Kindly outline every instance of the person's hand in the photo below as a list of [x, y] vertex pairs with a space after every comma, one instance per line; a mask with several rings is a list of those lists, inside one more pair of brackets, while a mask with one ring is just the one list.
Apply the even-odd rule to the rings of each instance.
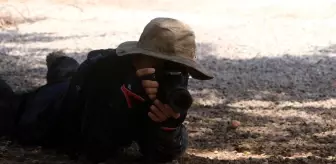
[[[142, 86], [143, 86], [146, 93], [149, 97], [151, 100], [155, 100], [153, 105], [150, 107], [150, 111], [148, 114], [148, 115], [153, 121], [158, 122], [162, 122], [166, 120], [171, 117], [175, 118], [176, 119], [180, 117], [180, 115], [179, 113], [175, 113], [168, 105], [164, 104], [158, 100], [156, 98], [156, 93], [157, 95], [159, 85], [157, 81], [147, 80], [143, 80], [142, 82]], [[136, 75], [139, 77], [146, 76], [144, 75], [149, 75], [155, 73], [155, 69], [153, 68], [143, 68], [145, 69], [141, 69], [137, 70]]]
[[163, 122], [167, 120], [167, 119], [172, 117], [173, 118], [177, 119], [181, 116], [180, 115], [179, 113], [175, 113], [171, 107], [170, 107], [166, 104], [164, 104], [160, 101], [156, 99], [154, 102], [154, 105], [151, 105], [150, 110], [150, 112], [148, 112], [148, 115], [153, 121], [158, 122]]
[[[146, 93], [149, 97], [151, 100], [155, 100], [159, 85], [158, 82], [150, 80], [142, 80], [142, 85]], [[136, 71], [136, 75], [139, 77], [145, 76], [148, 75], [155, 73], [155, 69], [153, 68], [143, 68], [145, 69], [140, 69]]]

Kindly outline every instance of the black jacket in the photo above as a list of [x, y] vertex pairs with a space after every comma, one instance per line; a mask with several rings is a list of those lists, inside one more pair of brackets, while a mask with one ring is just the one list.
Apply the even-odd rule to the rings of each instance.
[[[169, 132], [165, 132], [161, 130], [159, 125], [150, 120], [147, 114], [149, 107], [149, 103], [142, 103], [140, 100], [132, 99], [132, 107], [130, 107], [122, 90], [123, 86], [128, 83], [128, 79], [130, 75], [134, 75], [136, 71], [132, 64], [131, 56], [117, 56], [114, 49], [108, 49], [106, 50], [99, 50], [91, 51], [88, 55], [88, 59], [82, 63], [72, 80], [66, 95], [62, 101], [61, 109], [57, 114], [59, 118], [50, 129], [48, 135], [45, 145], [55, 146], [69, 153], [80, 152], [95, 160], [103, 160], [114, 153], [120, 148], [130, 145], [134, 141], [142, 143], [153, 143], [152, 150], [156, 150], [164, 145], [179, 149], [175, 151], [182, 151], [181, 148], [175, 145], [181, 143], [181, 129]], [[147, 148], [149, 152], [151, 148]]]

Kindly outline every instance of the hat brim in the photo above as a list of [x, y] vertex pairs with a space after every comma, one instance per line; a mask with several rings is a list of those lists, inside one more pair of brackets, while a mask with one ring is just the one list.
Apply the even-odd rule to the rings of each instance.
[[116, 52], [118, 56], [121, 56], [135, 54], [141, 54], [161, 59], [181, 64], [188, 67], [189, 73], [192, 78], [200, 80], [208, 80], [213, 79], [213, 75], [209, 72], [200, 64], [196, 61], [179, 56], [173, 55], [170, 56], [151, 51], [147, 50], [137, 47], [137, 41], [128, 41], [123, 43], [122, 43], [116, 48]]

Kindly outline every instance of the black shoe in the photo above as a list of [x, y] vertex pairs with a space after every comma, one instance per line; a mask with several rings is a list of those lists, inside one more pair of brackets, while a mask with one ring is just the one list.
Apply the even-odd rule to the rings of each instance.
[[65, 53], [61, 51], [56, 51], [47, 55], [46, 60], [48, 70], [47, 75], [47, 82], [48, 84], [60, 82], [67, 80], [69, 80], [76, 71], [79, 66], [79, 63], [74, 59], [65, 55]]

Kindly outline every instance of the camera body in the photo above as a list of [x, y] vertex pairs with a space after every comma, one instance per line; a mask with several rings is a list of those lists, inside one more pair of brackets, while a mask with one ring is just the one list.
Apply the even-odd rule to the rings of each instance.
[[149, 80], [157, 81], [159, 84], [159, 86], [157, 94], [157, 99], [159, 99], [162, 103], [167, 104], [177, 113], [185, 114], [190, 107], [192, 105], [193, 101], [192, 97], [187, 88], [188, 86], [189, 74], [183, 69], [179, 69], [178, 67], [174, 67], [174, 65], [165, 65], [165, 67], [161, 69], [156, 69], [155, 73], [151, 75], [144, 77], [144, 79]]

